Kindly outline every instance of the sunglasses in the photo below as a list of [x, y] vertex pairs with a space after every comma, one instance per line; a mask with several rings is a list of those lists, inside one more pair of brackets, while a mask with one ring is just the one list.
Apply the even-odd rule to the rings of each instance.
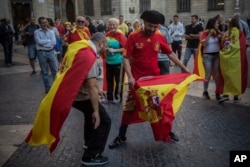
[[83, 23], [85, 22], [81, 20], [77, 20], [78, 23]]

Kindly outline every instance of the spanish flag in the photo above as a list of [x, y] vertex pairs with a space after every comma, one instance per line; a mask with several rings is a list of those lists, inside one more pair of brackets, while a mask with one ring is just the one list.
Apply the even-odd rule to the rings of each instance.
[[238, 95], [243, 94], [246, 88], [247, 84], [248, 68], [248, 64], [246, 52], [246, 39], [243, 32], [238, 29], [234, 27], [230, 30], [232, 31], [226, 33], [222, 42], [223, 44], [222, 48], [220, 52], [220, 66], [222, 77], [220, 81], [219, 80], [218, 92], [228, 95]]
[[[156, 76], [148, 78], [138, 80], [135, 85], [131, 92], [133, 95], [133, 99], [129, 94], [126, 103], [130, 104], [130, 110], [124, 110], [122, 117], [122, 125], [126, 125], [136, 123], [147, 121], [151, 123], [152, 130], [156, 141], [162, 140], [163, 141], [170, 141], [169, 134], [172, 128], [172, 123], [182, 103], [188, 89], [189, 84], [197, 79], [202, 80], [201, 77], [194, 74], [184, 73], [180, 73], [176, 74], [171, 74]], [[134, 108], [131, 107], [134, 103]]]
[[73, 102], [91, 67], [96, 60], [95, 54], [89, 43], [85, 40], [81, 40], [73, 43], [69, 45], [68, 50], [63, 60], [62, 65], [60, 70], [57, 74], [56, 78], [49, 92], [44, 98], [41, 103], [36, 116], [33, 127], [25, 141], [29, 144], [33, 146], [46, 145], [50, 148], [50, 152], [53, 152], [57, 145], [60, 140], [60, 134], [59, 134], [63, 124], [69, 113]]
[[[205, 78], [205, 71], [203, 61], [203, 52], [202, 54], [203, 47], [201, 43], [199, 43], [197, 51], [195, 56], [194, 65], [194, 71], [193, 73], [198, 75], [199, 76], [203, 78]], [[207, 38], [208, 32], [208, 30], [207, 30], [203, 32], [202, 33], [200, 38], [200, 42], [201, 41]]]

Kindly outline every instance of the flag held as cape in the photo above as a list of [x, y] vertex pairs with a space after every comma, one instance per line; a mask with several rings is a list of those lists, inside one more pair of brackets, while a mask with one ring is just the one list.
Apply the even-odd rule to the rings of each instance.
[[[70, 111], [73, 102], [78, 92], [80, 87], [85, 79], [89, 71], [96, 59], [95, 54], [86, 54], [86, 49], [88, 53], [89, 52], [94, 52], [91, 48], [89, 43], [85, 40], [81, 40], [73, 43], [69, 45], [68, 50], [63, 60], [61, 69], [57, 74], [56, 78], [52, 85], [50, 90], [44, 98], [41, 103], [37, 112], [33, 127], [25, 141], [29, 144], [33, 146], [46, 145], [50, 148], [50, 152], [53, 152], [57, 145], [60, 140], [60, 131], [64, 122], [68, 115]], [[83, 49], [85, 54], [80, 54]]]

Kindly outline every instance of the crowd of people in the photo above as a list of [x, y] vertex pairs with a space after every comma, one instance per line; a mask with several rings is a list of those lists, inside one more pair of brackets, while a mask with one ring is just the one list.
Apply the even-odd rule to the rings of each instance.
[[[173, 15], [173, 22], [166, 27], [164, 15], [154, 10], [149, 10], [142, 13], [141, 17], [131, 22], [124, 22], [124, 16], [120, 15], [116, 18], [112, 18], [108, 19], [106, 25], [103, 20], [98, 20], [97, 24], [89, 17], [77, 16], [74, 23], [66, 22], [62, 22], [58, 17], [53, 21], [51, 18], [39, 17], [38, 21], [39, 25], [35, 23], [35, 18], [30, 18], [29, 23], [19, 29], [25, 37], [29, 60], [32, 69], [31, 76], [36, 74], [35, 62], [37, 57], [38, 58], [46, 94], [49, 93], [53, 82], [56, 78], [56, 74], [65, 70], [67, 67], [69, 52], [72, 54], [70, 48], [78, 49], [75, 55], [86, 54], [94, 58], [92, 64], [78, 64], [84, 67], [88, 67], [81, 79], [81, 84], [77, 95], [72, 106], [82, 111], [85, 116], [85, 131], [84, 135], [85, 143], [85, 152], [82, 159], [84, 165], [104, 164], [108, 162], [108, 158], [101, 155], [104, 150], [110, 128], [110, 119], [101, 103], [98, 102], [98, 93], [106, 98], [101, 102], [104, 104], [116, 104], [121, 102], [122, 98], [122, 84], [125, 72], [127, 76], [130, 87], [134, 85], [136, 81], [144, 77], [170, 74], [170, 65], [180, 66], [180, 72], [192, 73], [187, 67], [192, 54], [194, 58], [194, 72], [199, 75], [205, 78], [203, 95], [205, 99], [211, 99], [208, 91], [209, 83], [211, 79], [215, 80], [216, 89], [215, 90], [216, 100], [220, 103], [229, 100], [229, 95], [233, 96], [236, 103], [240, 100], [239, 95], [243, 94], [246, 88], [247, 82], [247, 64], [246, 47], [250, 45], [250, 32], [247, 23], [241, 19], [238, 13], [234, 14], [230, 19], [225, 19], [220, 14], [209, 19], [206, 23], [200, 24], [198, 15], [192, 15], [190, 24], [184, 26], [180, 21], [178, 15]], [[5, 62], [8, 67], [12, 67], [12, 47], [14, 30], [7, 19], [2, 19], [0, 28], [1, 38], [1, 43], [4, 49]], [[100, 57], [101, 53], [104, 62], [105, 74], [104, 82], [107, 81], [107, 97], [99, 89], [96, 79], [100, 73], [96, 59]], [[110, 149], [116, 148], [125, 142], [128, 125], [122, 125], [119, 130], [119, 134], [109, 145]], [[179, 141], [178, 137], [171, 131], [169, 134], [165, 134], [163, 141]], [[182, 57], [182, 49], [184, 40], [186, 40], [186, 47], [183, 59]], [[88, 41], [87, 45], [81, 49], [80, 45], [82, 40]], [[151, 124], [154, 129], [156, 125]], [[52, 80], [49, 74], [51, 72]]]

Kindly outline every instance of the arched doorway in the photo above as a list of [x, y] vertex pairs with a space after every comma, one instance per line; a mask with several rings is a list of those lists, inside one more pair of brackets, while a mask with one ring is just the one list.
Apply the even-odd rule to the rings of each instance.
[[75, 21], [75, 12], [74, 5], [72, 1], [73, 0], [67, 0], [66, 5], [66, 16], [68, 21], [73, 22]]
[[54, 8], [55, 18], [61, 18], [60, 8], [60, 4], [59, 0], [54, 0]]

